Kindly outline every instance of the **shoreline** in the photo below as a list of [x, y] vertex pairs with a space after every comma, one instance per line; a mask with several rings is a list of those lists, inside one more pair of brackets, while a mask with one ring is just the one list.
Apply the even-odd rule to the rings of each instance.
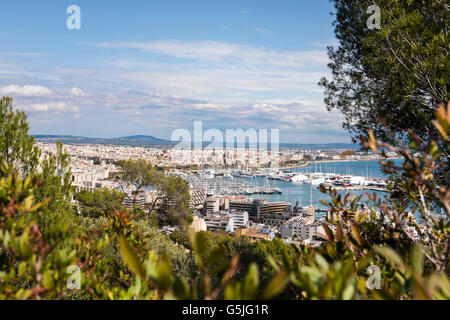
[[385, 158], [380, 159], [362, 160], [320, 160], [309, 162], [305, 164], [301, 165], [294, 165], [292, 166], [280, 167], [277, 169], [282, 170], [290, 169], [307, 167], [308, 166], [317, 163], [330, 163], [349, 162], [378, 162], [382, 160], [391, 160], [402, 159], [400, 158], [391, 158], [393, 157], [389, 158], [383, 159]]

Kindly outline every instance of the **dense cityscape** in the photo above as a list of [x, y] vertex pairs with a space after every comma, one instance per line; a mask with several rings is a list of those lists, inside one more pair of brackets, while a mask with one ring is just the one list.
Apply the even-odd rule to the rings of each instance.
[[[304, 167], [312, 163], [320, 163], [342, 161], [379, 161], [380, 157], [369, 152], [348, 150], [316, 150], [282, 149], [276, 156], [279, 160], [280, 168], [266, 167], [275, 157], [269, 153], [247, 148], [221, 152], [233, 160], [227, 162], [229, 169], [223, 169], [223, 156], [216, 157], [222, 161], [213, 162], [212, 150], [185, 150], [180, 158], [180, 150], [169, 147], [155, 147], [151, 148], [131, 146], [97, 145], [75, 145], [69, 144], [64, 146], [71, 159], [70, 167], [72, 184], [78, 191], [85, 190], [91, 191], [104, 188], [119, 190], [127, 194], [123, 204], [131, 209], [134, 205], [130, 200], [134, 191], [133, 187], [110, 178], [121, 169], [114, 164], [121, 160], [144, 160], [167, 170], [166, 174], [178, 176], [189, 182], [190, 206], [194, 219], [191, 226], [196, 232], [203, 231], [222, 232], [255, 240], [262, 239], [271, 241], [276, 236], [289, 243], [319, 246], [325, 233], [322, 226], [326, 221], [326, 210], [320, 209], [309, 199], [298, 199], [304, 203], [310, 202], [308, 206], [282, 201], [272, 202], [263, 199], [266, 194], [282, 194], [282, 190], [276, 187], [271, 187], [269, 180], [280, 180], [297, 184], [310, 184], [312, 189], [322, 185], [343, 190], [372, 190], [380, 192], [386, 192], [386, 180], [381, 178], [373, 178], [334, 173], [324, 173], [319, 169], [306, 174], [290, 172], [289, 168]], [[140, 190], [135, 200], [145, 211], [159, 197], [159, 191], [154, 189]], [[43, 155], [56, 152], [56, 143], [39, 142], [38, 146], [43, 151]], [[264, 177], [268, 184], [264, 186], [256, 186], [241, 178], [255, 178]], [[175, 232], [176, 228], [167, 227], [159, 231], [168, 233]], [[408, 228], [414, 238], [418, 234], [413, 228]], [[390, 157], [399, 157], [393, 152]], [[324, 213], [318, 218], [315, 213]], [[292, 165], [293, 160], [299, 164]]]
[[[172, 319], [237, 318], [277, 319], [310, 313], [320, 317], [335, 317], [339, 312], [360, 319], [369, 312], [403, 318], [416, 311], [405, 300], [450, 300], [450, 4], [441, 0], [335, 0], [313, 1], [234, 0], [110, 1], [102, 0], [48, 1], [18, 0], [2, 2], [0, 24], [0, 295], [0, 310], [13, 315], [95, 317], [74, 301], [86, 301], [103, 319], [122, 312]], [[63, 312], [38, 312], [50, 304], [39, 302], [24, 308], [8, 300], [58, 300]], [[393, 309], [382, 308], [369, 300], [398, 300]], [[357, 300], [350, 305], [326, 303], [316, 300]], [[129, 307], [122, 303], [94, 304], [98, 300], [129, 300]]]

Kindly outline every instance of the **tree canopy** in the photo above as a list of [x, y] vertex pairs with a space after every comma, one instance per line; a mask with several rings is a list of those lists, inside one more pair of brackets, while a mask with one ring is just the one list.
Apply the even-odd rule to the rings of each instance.
[[[179, 177], [171, 175], [167, 175], [162, 171], [155, 168], [151, 163], [144, 160], [125, 160], [117, 162], [121, 172], [114, 174], [118, 180], [124, 184], [122, 188], [126, 196], [132, 201], [135, 213], [137, 209], [137, 196], [142, 189], [151, 187], [155, 189], [156, 195], [153, 200], [145, 210], [150, 214], [157, 213], [158, 217], [158, 222], [161, 226], [166, 225], [185, 225], [190, 219], [188, 215], [189, 211], [189, 204], [190, 196], [188, 183]], [[131, 186], [132, 190], [131, 194], [126, 192], [124, 187]]]
[[[366, 23], [370, 16], [366, 9], [375, 3], [369, 0], [331, 0], [335, 8], [335, 35], [339, 42], [338, 47], [328, 47], [332, 77], [322, 79], [319, 84], [325, 88], [325, 102], [328, 109], [337, 109], [345, 115], [344, 128], [355, 135], [355, 141], [359, 134], [365, 134], [372, 128], [375, 136], [384, 140], [390, 139], [387, 129], [401, 136], [405, 129], [412, 129], [423, 141], [429, 138], [435, 138], [439, 135], [431, 122], [434, 116], [434, 112], [441, 103], [446, 104], [450, 99], [450, 44], [449, 38], [450, 6], [441, 0], [419, 1], [387, 0], [380, 3], [381, 17], [381, 29], [370, 30]], [[379, 122], [380, 117], [384, 118], [384, 123]]]
[[36, 171], [39, 163], [40, 151], [35, 145], [35, 138], [29, 134], [29, 126], [26, 114], [22, 111], [14, 110], [13, 101], [12, 97], [4, 97], [0, 99], [0, 161], [5, 160], [8, 165], [13, 165], [16, 170], [25, 176]]

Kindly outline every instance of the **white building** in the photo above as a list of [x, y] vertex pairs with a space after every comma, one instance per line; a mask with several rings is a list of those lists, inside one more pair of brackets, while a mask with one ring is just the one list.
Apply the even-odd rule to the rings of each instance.
[[238, 228], [247, 227], [249, 222], [249, 216], [247, 211], [240, 211], [233, 210], [229, 211], [229, 216], [233, 218], [233, 227], [234, 229]]
[[190, 227], [191, 227], [194, 232], [206, 231], [207, 230], [207, 226], [205, 220], [202, 218], [197, 217], [199, 216], [194, 215], [193, 217], [193, 221]]
[[316, 232], [316, 226], [306, 217], [298, 216], [291, 219], [284, 223], [281, 227], [281, 237], [287, 239], [287, 238], [298, 239], [308, 239], [312, 240], [312, 239]]
[[226, 214], [216, 214], [214, 215], [209, 215], [204, 218], [204, 220], [208, 230], [213, 231], [217, 231], [222, 230], [228, 232], [234, 232], [234, 223], [233, 218]]
[[213, 231], [223, 230], [227, 232], [233, 233], [236, 229], [240, 228], [244, 228], [248, 226], [249, 221], [248, 216], [248, 212], [244, 211], [236, 211], [220, 211], [215, 214], [211, 214], [204, 217], [205, 222], [208, 230]]

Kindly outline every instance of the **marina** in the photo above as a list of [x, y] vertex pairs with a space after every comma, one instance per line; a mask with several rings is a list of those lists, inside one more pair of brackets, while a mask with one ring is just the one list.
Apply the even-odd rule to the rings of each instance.
[[319, 212], [326, 208], [319, 200], [329, 200], [329, 196], [318, 190], [321, 184], [327, 187], [333, 187], [341, 193], [349, 192], [355, 196], [375, 191], [380, 197], [386, 195], [386, 178], [382, 172], [378, 161], [370, 161], [352, 162], [342, 162], [328, 163], [322, 167], [312, 163], [308, 166], [299, 168], [291, 168], [287, 170], [262, 169], [256, 170], [245, 170], [227, 169], [205, 170], [194, 173], [175, 172], [188, 182], [192, 188], [206, 189], [207, 195], [213, 195], [224, 196], [228, 195], [245, 196], [255, 199], [261, 199], [272, 202], [284, 201], [304, 205], [314, 205]]

